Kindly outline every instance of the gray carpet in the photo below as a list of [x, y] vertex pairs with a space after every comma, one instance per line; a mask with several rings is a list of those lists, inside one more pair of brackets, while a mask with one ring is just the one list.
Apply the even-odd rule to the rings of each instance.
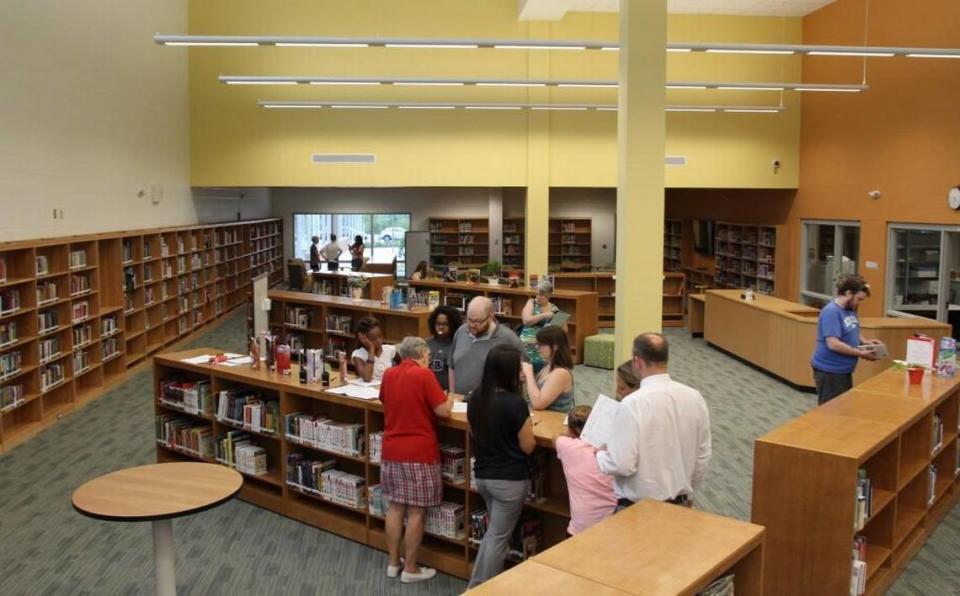
[[[70, 505], [70, 493], [83, 482], [111, 470], [154, 461], [151, 372], [145, 369], [111, 390], [108, 394], [25, 444], [0, 457], [0, 594], [145, 594], [154, 590], [151, 533], [149, 523], [124, 524], [96, 521], [77, 514]], [[178, 584], [181, 594], [369, 594], [373, 593], [454, 594], [464, 590], [465, 582], [442, 574], [428, 582], [407, 587], [384, 578], [385, 554], [236, 500], [219, 508], [174, 522]], [[697, 507], [742, 519], [749, 519], [753, 438], [815, 406], [815, 399], [786, 386], [689, 338], [682, 329], [667, 331], [672, 344], [672, 375], [701, 390], [711, 406], [715, 458]], [[890, 594], [933, 595], [960, 594], [960, 508], [954, 508], [891, 590]], [[181, 347], [208, 345], [235, 351], [244, 351], [245, 320], [239, 311], [216, 328], [204, 332]], [[598, 392], [613, 392], [612, 372], [579, 366], [576, 373], [578, 403], [590, 403]]]

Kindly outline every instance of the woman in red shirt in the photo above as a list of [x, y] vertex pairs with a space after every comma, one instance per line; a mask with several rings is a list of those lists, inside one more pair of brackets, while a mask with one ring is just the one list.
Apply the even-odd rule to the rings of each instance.
[[[390, 502], [386, 517], [386, 529], [389, 557], [387, 575], [392, 578], [400, 574], [402, 583], [413, 583], [431, 578], [437, 573], [434, 569], [417, 566], [417, 555], [424, 531], [425, 508], [442, 504], [443, 490], [439, 447], [436, 429], [436, 417], [449, 417], [454, 401], [444, 393], [430, 368], [430, 352], [425, 340], [417, 337], [406, 337], [397, 348], [402, 363], [385, 371], [380, 390], [380, 399], [383, 405], [385, 424], [382, 449], [381, 481], [384, 497]], [[405, 547], [405, 559], [401, 566], [400, 549], [401, 538]], [[407, 519], [404, 533], [404, 515]]]

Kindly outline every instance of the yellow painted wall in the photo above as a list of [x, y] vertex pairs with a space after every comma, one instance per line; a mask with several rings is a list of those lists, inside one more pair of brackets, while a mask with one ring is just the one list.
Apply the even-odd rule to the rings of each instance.
[[[498, 50], [258, 48], [163, 48], [169, 52], [190, 51], [192, 183], [198, 186], [528, 186], [529, 125], [527, 112], [454, 112], [310, 110], [264, 110], [256, 105], [257, 100], [539, 101], [542, 95], [556, 102], [616, 102], [615, 90], [384, 87], [228, 86], [216, 82], [219, 74], [256, 75], [407, 76], [524, 78], [535, 76], [526, 51]], [[190, 0], [189, 34], [211, 34], [522, 38], [581, 39], [617, 39], [617, 15], [606, 13], [572, 13], [556, 24], [518, 22], [515, 0], [372, 0], [330, 1]], [[687, 155], [689, 166], [667, 169], [668, 187], [796, 187], [800, 102], [786, 94], [787, 113], [776, 115], [712, 114], [668, 114], [667, 153]], [[616, 114], [594, 112], [549, 114], [549, 174], [551, 186], [616, 186]], [[670, 41], [800, 42], [800, 19], [674, 15], [669, 20]], [[799, 58], [705, 55], [668, 57], [668, 73], [671, 80], [799, 80]], [[616, 52], [544, 52], [550, 77], [612, 80], [617, 74]], [[780, 94], [707, 91], [668, 92], [669, 103], [777, 103]], [[376, 153], [376, 165], [316, 166], [309, 161], [311, 153]], [[777, 158], [785, 165], [777, 176], [768, 165]]]

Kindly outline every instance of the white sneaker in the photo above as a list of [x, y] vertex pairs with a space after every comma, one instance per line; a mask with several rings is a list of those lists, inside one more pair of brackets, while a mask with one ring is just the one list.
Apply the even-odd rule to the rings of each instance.
[[436, 570], [428, 567], [419, 567], [419, 572], [415, 573], [411, 573], [403, 571], [401, 575], [401, 583], [414, 583], [430, 579], [436, 575]]
[[400, 564], [397, 566], [387, 565], [387, 578], [394, 578], [398, 577], [405, 564], [404, 558], [400, 557]]

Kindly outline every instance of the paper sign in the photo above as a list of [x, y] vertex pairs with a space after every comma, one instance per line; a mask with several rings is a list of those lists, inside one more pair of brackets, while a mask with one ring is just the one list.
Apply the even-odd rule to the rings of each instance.
[[907, 344], [905, 361], [909, 364], [914, 364], [932, 368], [935, 363], [935, 342], [932, 338], [920, 337], [915, 337], [907, 340]]
[[614, 422], [620, 406], [618, 402], [605, 395], [600, 394], [595, 403], [581, 433], [581, 438], [596, 447], [602, 447], [609, 443], [613, 435]]
[[467, 413], [467, 402], [460, 401], [456, 401], [453, 405], [453, 413]]
[[196, 365], [202, 364], [206, 364], [215, 356], [210, 354], [203, 354], [205, 355], [196, 356], [191, 358], [187, 358], [180, 360], [183, 362]]

